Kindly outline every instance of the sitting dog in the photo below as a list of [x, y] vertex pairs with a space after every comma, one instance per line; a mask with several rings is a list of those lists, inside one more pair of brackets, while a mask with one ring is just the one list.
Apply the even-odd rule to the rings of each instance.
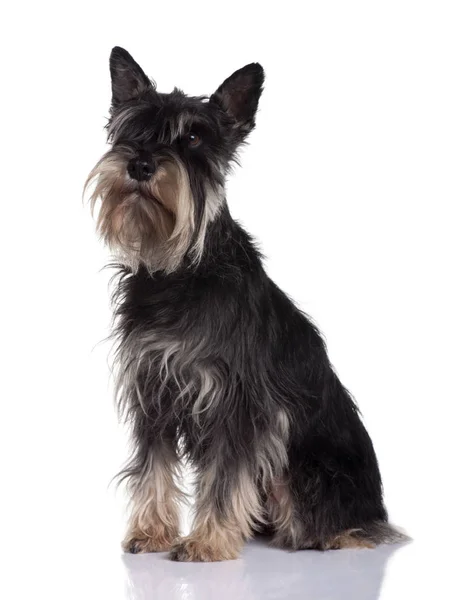
[[[383, 500], [381, 478], [373, 446], [358, 414], [357, 407], [331, 367], [320, 332], [265, 273], [260, 255], [248, 233], [231, 217], [225, 197], [225, 180], [238, 150], [252, 130], [265, 76], [262, 67], [254, 62], [233, 73], [210, 97], [192, 97], [175, 88], [170, 94], [161, 93], [125, 49], [115, 47], [111, 55], [112, 101], [108, 131], [111, 148], [92, 170], [86, 183], [92, 187], [91, 204], [99, 204], [97, 230], [115, 255], [119, 272], [115, 294], [115, 322], [118, 407], [132, 427], [133, 454], [121, 476], [127, 480], [133, 510], [123, 548], [131, 553], [169, 551], [173, 561], [216, 561], [237, 558], [244, 542], [260, 529], [272, 534], [274, 546], [290, 549], [332, 549], [366, 547], [403, 538], [388, 522]], [[179, 504], [182, 498], [177, 471], [182, 457], [192, 466], [196, 479], [195, 519], [190, 535], [179, 537]]]

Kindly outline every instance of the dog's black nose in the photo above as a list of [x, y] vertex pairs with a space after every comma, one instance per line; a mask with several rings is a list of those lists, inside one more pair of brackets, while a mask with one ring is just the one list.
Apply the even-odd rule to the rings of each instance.
[[130, 177], [138, 181], [146, 181], [151, 178], [155, 171], [155, 166], [152, 160], [145, 157], [138, 157], [130, 160], [127, 166], [127, 171]]

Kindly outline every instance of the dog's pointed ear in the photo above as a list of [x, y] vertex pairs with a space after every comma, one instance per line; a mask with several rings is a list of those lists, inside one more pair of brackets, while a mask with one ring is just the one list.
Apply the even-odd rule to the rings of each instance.
[[112, 88], [112, 105], [116, 107], [127, 101], [136, 97], [146, 90], [152, 87], [152, 83], [138, 64], [126, 50], [120, 47], [114, 47], [110, 56], [110, 68]]
[[258, 106], [259, 99], [263, 90], [264, 76], [264, 71], [262, 67], [259, 63], [251, 63], [240, 69], [227, 78], [210, 98], [210, 102], [217, 104], [233, 119], [244, 134], [252, 130], [255, 125], [255, 116]]

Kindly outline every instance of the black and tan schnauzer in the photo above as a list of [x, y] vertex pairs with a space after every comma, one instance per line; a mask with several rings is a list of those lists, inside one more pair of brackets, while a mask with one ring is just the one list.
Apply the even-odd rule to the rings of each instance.
[[[254, 62], [233, 73], [210, 97], [189, 97], [177, 88], [170, 94], [161, 93], [127, 52], [116, 46], [111, 53], [112, 101], [108, 131], [112, 146], [91, 172], [88, 182], [93, 188], [91, 200], [93, 206], [100, 200], [97, 229], [115, 255], [120, 272], [115, 295], [119, 409], [132, 425], [133, 455], [122, 475], [127, 479], [133, 509], [124, 548], [132, 553], [170, 550], [171, 559], [182, 561], [217, 561], [237, 558], [244, 542], [260, 529], [272, 533], [275, 546], [291, 549], [329, 549], [366, 547], [403, 538], [387, 521], [378, 466], [373, 446], [351, 397], [334, 372], [318, 330], [265, 273], [260, 256], [250, 236], [230, 215], [225, 196], [225, 180], [238, 150], [252, 130], [264, 80], [263, 68]], [[179, 538], [179, 503], [183, 495], [177, 481], [180, 458], [188, 460], [196, 475], [195, 517], [191, 534]]]

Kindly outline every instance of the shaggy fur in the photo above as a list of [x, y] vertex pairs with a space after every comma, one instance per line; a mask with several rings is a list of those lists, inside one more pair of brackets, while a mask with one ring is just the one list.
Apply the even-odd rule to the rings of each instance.
[[[114, 48], [110, 61], [113, 97], [108, 132], [112, 147], [91, 172], [92, 206], [100, 203], [98, 225], [101, 236], [116, 253], [119, 269], [115, 298], [118, 378], [117, 394], [120, 411], [131, 422], [134, 453], [122, 475], [128, 480], [133, 512], [123, 548], [135, 553], [171, 549], [171, 559], [185, 561], [212, 561], [236, 558], [245, 540], [260, 528], [272, 532], [274, 545], [290, 549], [370, 547], [378, 543], [403, 538], [388, 524], [376, 455], [352, 398], [340, 382], [329, 361], [323, 339], [314, 325], [268, 277], [251, 237], [231, 217], [224, 194], [225, 177], [240, 145], [253, 128], [265, 74], [259, 64], [250, 64], [231, 75], [211, 97], [189, 97], [176, 88], [171, 94], [161, 94], [126, 50]], [[176, 473], [181, 456], [187, 457], [196, 472], [196, 508], [193, 530], [185, 539], [178, 538], [178, 503], [181, 498]]]

